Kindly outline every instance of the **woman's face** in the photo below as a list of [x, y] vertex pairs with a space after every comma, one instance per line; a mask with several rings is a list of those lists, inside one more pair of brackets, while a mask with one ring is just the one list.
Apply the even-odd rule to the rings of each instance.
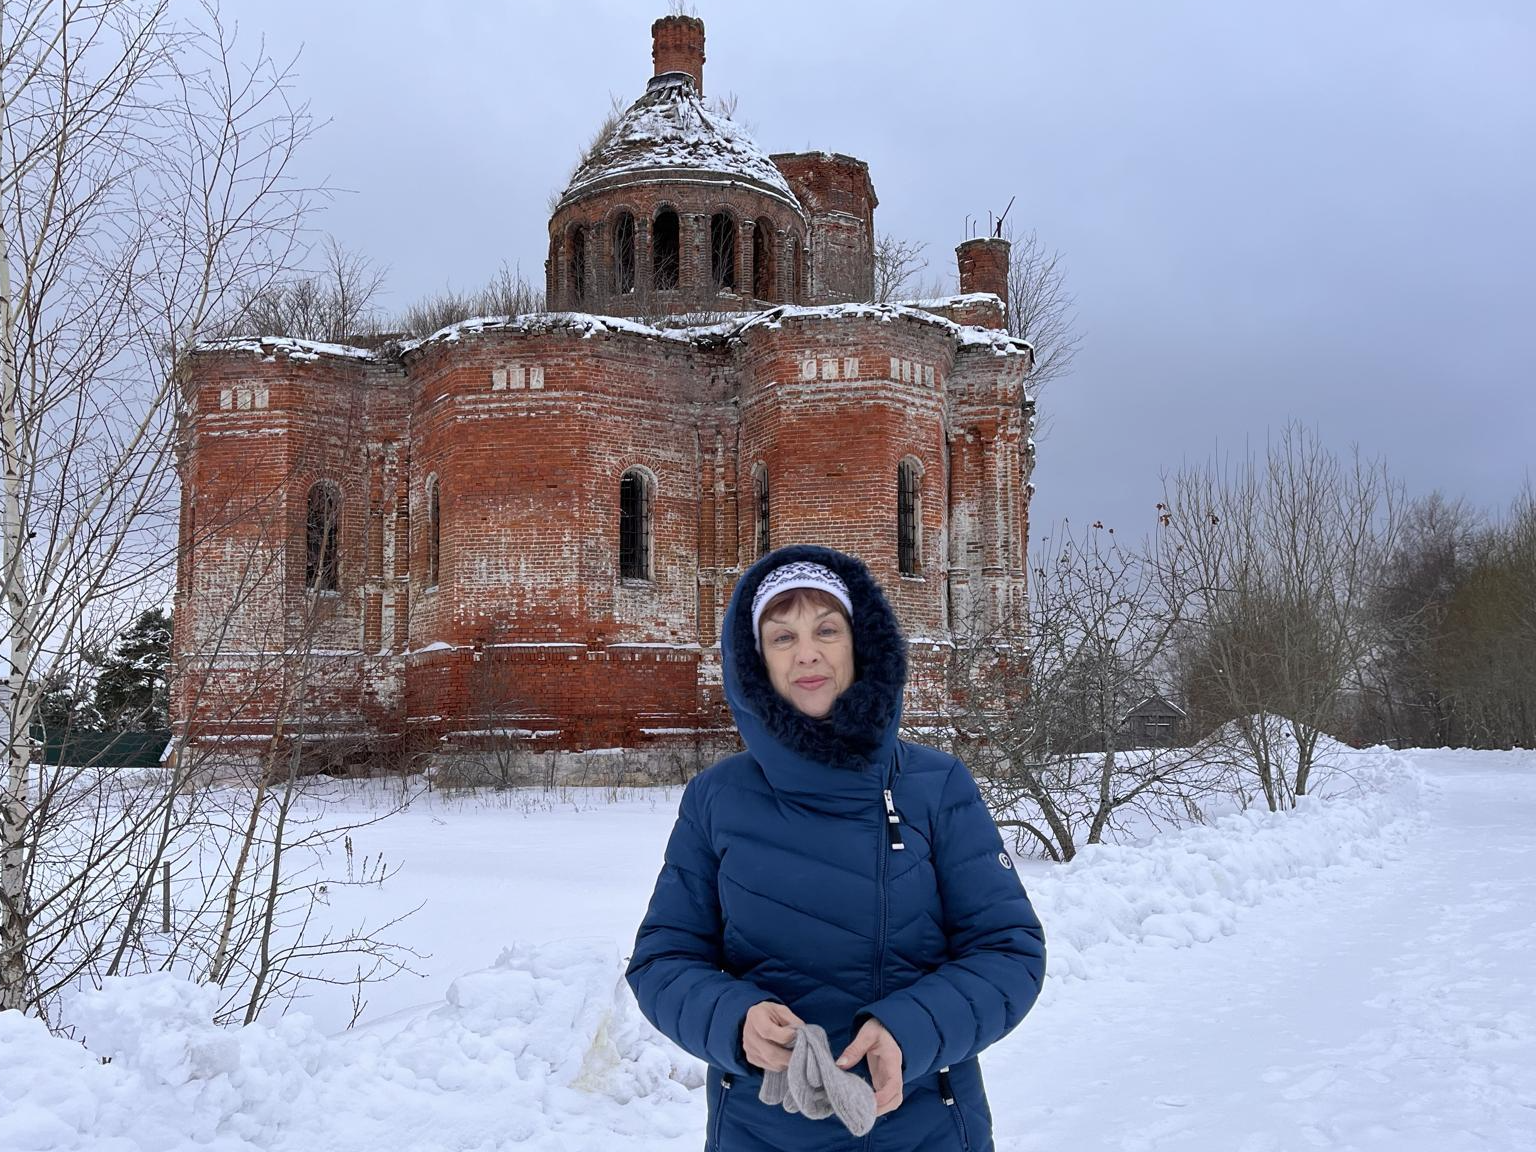
[[760, 626], [761, 647], [771, 682], [776, 691], [801, 712], [817, 719], [829, 714], [837, 697], [852, 684], [854, 676], [853, 644], [849, 623], [837, 609], [819, 606], [801, 599], [774, 615], [764, 617]]

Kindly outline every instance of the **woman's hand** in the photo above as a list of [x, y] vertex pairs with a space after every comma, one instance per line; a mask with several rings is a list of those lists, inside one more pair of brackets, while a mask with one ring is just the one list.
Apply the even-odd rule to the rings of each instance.
[[855, 1038], [837, 1061], [839, 1067], [846, 1070], [852, 1067], [861, 1059], [867, 1059], [872, 1085], [875, 1091], [876, 1116], [884, 1115], [900, 1106], [903, 1098], [902, 1066], [903, 1056], [899, 1044], [879, 1021], [871, 1017], [864, 1022]]
[[765, 1071], [784, 1071], [788, 1067], [796, 1030], [803, 1025], [803, 1021], [784, 1005], [769, 1001], [762, 1001], [748, 1009], [743, 1028], [743, 1047], [749, 1063]]

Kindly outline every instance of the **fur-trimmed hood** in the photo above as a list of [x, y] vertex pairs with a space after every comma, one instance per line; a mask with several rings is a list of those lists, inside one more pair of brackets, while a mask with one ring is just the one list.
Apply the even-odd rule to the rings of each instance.
[[[794, 545], [775, 550], [755, 563], [739, 580], [725, 617], [722, 640], [725, 693], [744, 743], [776, 787], [821, 792], [827, 788], [826, 769], [881, 770], [891, 762], [896, 745], [907, 670], [906, 643], [884, 593], [861, 561], [847, 554], [817, 545]], [[827, 718], [817, 720], [802, 713], [774, 690], [752, 633], [751, 602], [760, 583], [775, 568], [798, 560], [819, 563], [837, 573], [847, 583], [851, 603], [856, 681], [836, 700]]]

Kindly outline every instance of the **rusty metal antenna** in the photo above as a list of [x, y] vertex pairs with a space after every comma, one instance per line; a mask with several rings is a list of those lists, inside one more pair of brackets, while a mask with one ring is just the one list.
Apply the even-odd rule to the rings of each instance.
[[993, 234], [994, 238], [1001, 238], [1003, 223], [1016, 200], [1016, 193], [1010, 200], [1001, 215], [996, 218]]

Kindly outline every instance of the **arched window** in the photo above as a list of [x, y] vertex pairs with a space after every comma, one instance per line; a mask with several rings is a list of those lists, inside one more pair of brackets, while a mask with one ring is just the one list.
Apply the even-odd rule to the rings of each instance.
[[775, 299], [776, 271], [774, 266], [775, 246], [773, 240], [773, 225], [768, 219], [757, 219], [753, 231], [753, 296], [758, 300], [771, 301]]
[[341, 495], [335, 485], [328, 482], [320, 482], [310, 488], [307, 498], [306, 523], [306, 587], [318, 591], [337, 591], [339, 587], [339, 550]]
[[710, 219], [711, 271], [716, 291], [736, 288], [736, 264], [737, 230], [734, 218], [726, 212], [719, 212]]
[[438, 585], [440, 575], [441, 533], [440, 481], [434, 476], [428, 480], [426, 497], [427, 511], [427, 541], [426, 586], [431, 587]]
[[621, 294], [631, 293], [635, 290], [636, 248], [636, 229], [634, 216], [627, 211], [619, 214], [614, 224], [614, 254], [615, 290]]
[[664, 209], [656, 215], [653, 224], [653, 285], [656, 290], [671, 290], [679, 287], [680, 246], [680, 225], [677, 213], [670, 209]]
[[755, 504], [755, 543], [757, 556], [761, 557], [771, 550], [769, 478], [766, 465], [760, 463], [754, 468], [753, 477]]
[[620, 516], [619, 533], [621, 578], [647, 580], [652, 579], [652, 486], [646, 473], [638, 469], [631, 469], [623, 474], [620, 485]]
[[922, 470], [918, 461], [908, 456], [898, 466], [898, 550], [899, 570], [902, 575], [913, 576], [921, 574], [921, 492]]
[[584, 302], [586, 297], [586, 228], [578, 225], [571, 233], [570, 266], [569, 282], [572, 298], [576, 303]]

